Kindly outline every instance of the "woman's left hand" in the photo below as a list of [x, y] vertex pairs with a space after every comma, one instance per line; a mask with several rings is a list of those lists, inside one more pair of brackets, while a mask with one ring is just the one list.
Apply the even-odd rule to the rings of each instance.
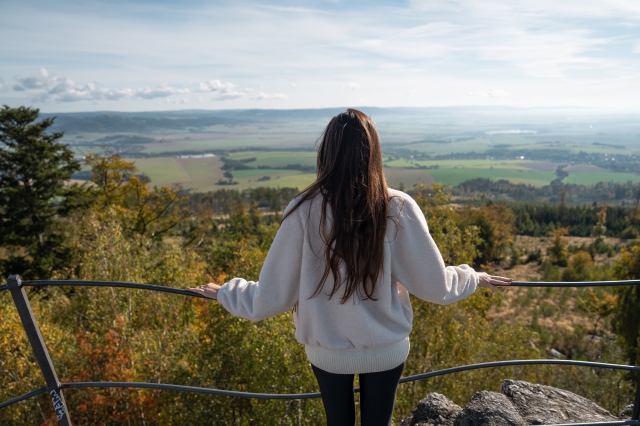
[[503, 286], [509, 286], [511, 283], [513, 279], [505, 277], [499, 276], [493, 276], [488, 274], [484, 272], [478, 272], [479, 282], [478, 286], [495, 290], [503, 291]]
[[188, 288], [188, 290], [202, 295], [207, 298], [217, 300], [217, 294], [221, 286], [213, 283], [207, 283], [209, 284], [199, 286], [194, 288]]

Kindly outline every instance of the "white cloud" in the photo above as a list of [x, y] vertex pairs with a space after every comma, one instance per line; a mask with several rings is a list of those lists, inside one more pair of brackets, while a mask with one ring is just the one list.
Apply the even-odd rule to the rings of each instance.
[[198, 92], [210, 92], [214, 94], [211, 100], [223, 100], [236, 99], [245, 96], [245, 94], [235, 90], [235, 85], [229, 82], [223, 83], [219, 80], [210, 80], [199, 84]]
[[[215, 94], [212, 99], [223, 100], [234, 99], [245, 96], [246, 94], [236, 91], [232, 83], [223, 83], [218, 80], [211, 80], [199, 84], [198, 88], [194, 89], [172, 87], [167, 84], [153, 87], [146, 87], [134, 89], [128, 88], [115, 89], [101, 88], [95, 83], [77, 84], [69, 78], [57, 77], [42, 67], [35, 75], [26, 77], [16, 77], [16, 83], [13, 87], [13, 91], [20, 91], [28, 93], [38, 100], [43, 101], [52, 100], [58, 102], [94, 101], [101, 100], [117, 101], [127, 99], [142, 99], [149, 100], [159, 98], [167, 98], [167, 102], [170, 102], [169, 97], [175, 95], [186, 95], [194, 92], [207, 92]], [[188, 103], [189, 99], [184, 97], [173, 103]]]
[[538, 132], [534, 130], [509, 129], [506, 130], [500, 130], [486, 131], [485, 133], [489, 135], [502, 134], [535, 134]]
[[350, 90], [356, 90], [361, 88], [361, 85], [358, 83], [354, 82], [350, 82], [343, 85], [342, 88]]
[[2, 77], [0, 77], [0, 89], [1, 91], [4, 85], [4, 81]]
[[57, 83], [57, 78], [52, 76], [48, 72], [45, 68], [41, 68], [34, 76], [30, 77], [15, 77], [18, 83], [13, 86], [13, 89], [17, 91], [23, 91], [27, 89], [32, 89], [49, 88], [53, 86]]
[[256, 96], [251, 98], [251, 99], [256, 100], [267, 100], [272, 99], [281, 100], [288, 99], [288, 96], [284, 94], [278, 93], [272, 93], [270, 94], [262, 92], [258, 92]]
[[152, 99], [161, 97], [165, 97], [178, 94], [189, 94], [191, 91], [187, 88], [179, 89], [166, 86], [159, 86], [161, 87], [150, 88], [146, 88], [138, 89], [133, 91], [135, 97], [146, 99]]
[[493, 89], [495, 90], [483, 91], [476, 91], [468, 92], [467, 94], [468, 96], [486, 98], [502, 98], [506, 97], [511, 96], [511, 94], [503, 90], [497, 89]]
[[[145, 109], [144, 96], [165, 95], [175, 99], [185, 96], [158, 85], [168, 81], [172, 90], [191, 90], [193, 103], [200, 94], [206, 101], [234, 99], [234, 107], [249, 108], [277, 91], [289, 93], [289, 83], [299, 83], [289, 96], [288, 107], [318, 107], [334, 105], [346, 96], [366, 93], [371, 105], [451, 105], [503, 103], [513, 105], [640, 105], [640, 79], [636, 62], [640, 55], [640, 40], [636, 34], [640, 19], [640, 0], [463, 0], [428, 0], [403, 2], [371, 3], [364, 12], [343, 2], [339, 4], [313, 3], [325, 13], [316, 13], [279, 0], [273, 9], [256, 3], [251, 6], [237, 2], [195, 2], [155, 5], [126, 2], [113, 9], [100, 2], [90, 2], [90, 6], [77, 8], [68, 0], [34, 8], [26, 2], [10, 2], [0, 15], [0, 39], [16, 38], [16, 43], [0, 44], [1, 74], [8, 76], [2, 96], [16, 83], [19, 90], [8, 94], [23, 102], [40, 95], [48, 99], [40, 106], [51, 109], [90, 109], [83, 105], [54, 106], [55, 102], [89, 99], [110, 100], [111, 108]], [[62, 77], [72, 77], [75, 82], [38, 72], [34, 77], [27, 58], [40, 57], [43, 63], [56, 63], [55, 73]], [[363, 88], [349, 90], [342, 85], [356, 80]], [[492, 92], [496, 85], [510, 92], [512, 96]], [[16, 73], [30, 76], [19, 81], [12, 80]], [[421, 96], [407, 97], [405, 93], [416, 89]], [[221, 78], [215, 84], [208, 78]]]

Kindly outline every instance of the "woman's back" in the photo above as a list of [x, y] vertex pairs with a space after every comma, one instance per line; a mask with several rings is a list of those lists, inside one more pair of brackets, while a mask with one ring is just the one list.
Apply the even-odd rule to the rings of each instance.
[[[310, 361], [324, 370], [339, 373], [348, 370], [361, 373], [384, 370], [382, 363], [392, 368], [405, 359], [409, 349], [408, 337], [412, 324], [412, 313], [407, 290], [426, 300], [442, 304], [451, 303], [466, 297], [475, 290], [477, 283], [475, 271], [465, 265], [445, 268], [442, 258], [430, 235], [423, 215], [413, 199], [405, 193], [389, 189], [390, 212], [383, 250], [383, 264], [371, 298], [354, 292], [345, 303], [341, 303], [341, 292], [329, 298], [329, 289], [333, 288], [333, 276], [329, 275], [322, 290], [315, 293], [325, 268], [324, 245], [321, 228], [322, 218], [322, 200], [320, 195], [300, 203], [295, 200], [289, 206], [298, 206], [283, 222], [261, 271], [259, 285], [239, 278], [232, 280], [219, 291], [218, 300], [232, 314], [252, 320], [259, 320], [287, 310], [295, 306], [296, 339], [305, 346]], [[324, 227], [331, 227], [331, 212], [326, 212]]]

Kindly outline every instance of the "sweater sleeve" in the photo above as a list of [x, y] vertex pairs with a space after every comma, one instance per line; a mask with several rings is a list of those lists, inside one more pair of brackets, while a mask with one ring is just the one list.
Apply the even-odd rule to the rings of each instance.
[[225, 309], [235, 316], [255, 321], [262, 320], [286, 311], [293, 307], [298, 300], [302, 257], [302, 247], [304, 239], [303, 227], [300, 216], [297, 212], [284, 219], [277, 233], [261, 270], [258, 283], [240, 278], [234, 278], [222, 286], [218, 293], [217, 300]]
[[443, 305], [449, 304], [463, 299], [473, 294], [478, 284], [479, 279], [477, 274], [472, 268], [465, 264], [445, 267], [442, 256], [429, 232], [426, 220], [423, 213], [413, 199], [406, 197], [398, 218], [397, 234], [392, 239], [392, 255], [391, 274], [393, 280], [399, 282], [411, 293], [423, 300]]

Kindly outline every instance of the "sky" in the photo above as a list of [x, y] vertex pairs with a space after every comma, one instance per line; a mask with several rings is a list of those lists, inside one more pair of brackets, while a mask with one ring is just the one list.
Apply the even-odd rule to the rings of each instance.
[[44, 112], [177, 110], [182, 109], [317, 108], [343, 106], [438, 106], [499, 105], [519, 107], [592, 107], [625, 111], [640, 111], [640, 0], [559, 0], [297, 1], [156, 1], [0, 0], [0, 104], [37, 106]]

